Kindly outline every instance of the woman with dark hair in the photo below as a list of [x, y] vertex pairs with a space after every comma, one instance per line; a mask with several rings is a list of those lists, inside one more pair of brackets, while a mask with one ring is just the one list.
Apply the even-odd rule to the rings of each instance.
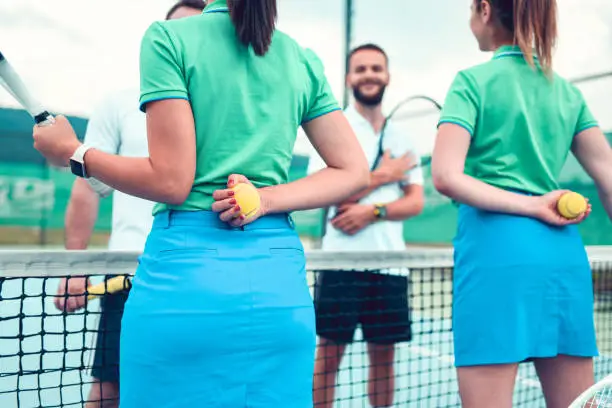
[[470, 26], [481, 50], [495, 52], [491, 61], [459, 72], [448, 93], [441, 117], [432, 163], [433, 180], [437, 189], [460, 204], [455, 249], [453, 316], [454, 349], [462, 404], [465, 408], [511, 408], [518, 363], [533, 361], [542, 385], [547, 406], [551, 408], [565, 408], [594, 382], [592, 357], [597, 355], [593, 314], [592, 276], [588, 258], [576, 224], [581, 223], [591, 210], [574, 219], [565, 219], [557, 210], [557, 201], [566, 192], [559, 189], [557, 178], [571, 150], [594, 181], [608, 214], [612, 216], [612, 151], [579, 90], [552, 70], [553, 47], [557, 39], [557, 5], [555, 0], [473, 0]]
[[[80, 144], [66, 119], [60, 115], [54, 125], [34, 129], [35, 147], [54, 164], [77, 168], [79, 176], [91, 176], [118, 190], [157, 202], [154, 223], [136, 273], [122, 321], [121, 356], [121, 407], [208, 407], [241, 408], [278, 407], [311, 408], [315, 341], [314, 308], [306, 280], [304, 251], [288, 214], [292, 211], [323, 207], [340, 201], [367, 186], [369, 175], [365, 156], [332, 94], [319, 59], [275, 28], [276, 0], [218, 0], [210, 3], [201, 16], [152, 24], [143, 38], [141, 52], [141, 109], [146, 112], [149, 149], [148, 158], [118, 157]], [[287, 184], [297, 127], [301, 125], [328, 167], [313, 175]], [[230, 189], [239, 182], [252, 183], [258, 190], [262, 205], [256, 214], [245, 219]]]
[[193, 11], [202, 11], [205, 7], [207, 2], [203, 0], [181, 0], [175, 4], [171, 8], [167, 13], [166, 20], [173, 18], [179, 18], [187, 16], [191, 16]]

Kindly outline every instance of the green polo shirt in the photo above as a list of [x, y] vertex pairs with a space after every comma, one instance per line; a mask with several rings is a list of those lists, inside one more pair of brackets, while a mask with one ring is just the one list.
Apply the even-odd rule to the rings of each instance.
[[535, 194], [544, 194], [559, 188], [557, 180], [569, 152], [574, 136], [584, 130], [598, 125], [590, 111], [580, 91], [566, 80], [556, 75], [550, 80], [542, 72], [529, 66], [519, 48], [512, 46], [503, 46], [496, 51], [492, 60], [458, 73], [447, 95], [439, 123], [453, 123], [466, 129], [472, 137], [465, 164], [465, 173], [482, 181], [500, 188], [518, 190]]
[[162, 99], [177, 98], [189, 100], [195, 117], [197, 159], [194, 184], [187, 200], [181, 206], [157, 205], [154, 213], [170, 208], [190, 211], [211, 209], [213, 191], [226, 187], [228, 175], [235, 173], [246, 175], [257, 187], [276, 185], [287, 182], [297, 132], [300, 125], [320, 116], [340, 109], [325, 76], [322, 63], [313, 52], [302, 48], [286, 34], [275, 31], [269, 52], [263, 57], [256, 56], [251, 47], [245, 47], [238, 40], [224, 0], [219, 0], [207, 6], [202, 15], [152, 24], [145, 33], [141, 47], [141, 110], [145, 112], [147, 103]]

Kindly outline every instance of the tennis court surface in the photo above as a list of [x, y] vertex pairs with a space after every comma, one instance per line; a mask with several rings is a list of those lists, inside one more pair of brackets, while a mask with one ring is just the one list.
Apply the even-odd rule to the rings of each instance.
[[[105, 273], [132, 275], [135, 269], [137, 253], [94, 251], [73, 252], [55, 251], [0, 251], [0, 408], [66, 407], [82, 407], [92, 382], [89, 375], [99, 316], [99, 300], [89, 301], [86, 309], [72, 314], [62, 314], [52, 305], [59, 278], [71, 274], [91, 275], [93, 283], [101, 282]], [[405, 252], [373, 253], [327, 253], [311, 251], [307, 254], [310, 286], [314, 285], [316, 271], [322, 269], [367, 270], [396, 267], [410, 267], [410, 298], [414, 336], [413, 341], [397, 346], [396, 357], [395, 407], [460, 407], [453, 365], [451, 318], [452, 290], [452, 253], [447, 250], [412, 250]], [[601, 356], [595, 360], [598, 379], [612, 372], [612, 248], [593, 247], [588, 249], [592, 264], [596, 301], [594, 310]], [[335, 408], [369, 408], [367, 393], [368, 363], [366, 348], [358, 331], [354, 344], [348, 347], [338, 377]], [[544, 407], [542, 395], [532, 364], [523, 364], [520, 368], [515, 390], [515, 407]]]

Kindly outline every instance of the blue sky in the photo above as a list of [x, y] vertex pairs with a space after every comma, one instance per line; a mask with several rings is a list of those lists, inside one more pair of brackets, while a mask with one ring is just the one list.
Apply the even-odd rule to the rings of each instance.
[[[1, 0], [0, 5], [0, 47], [42, 101], [54, 110], [75, 114], [88, 115], [98, 101], [114, 90], [138, 86], [138, 50], [142, 33], [152, 21], [162, 18], [173, 2], [169, 0], [109, 0], [94, 2], [86, 0]], [[490, 55], [479, 52], [468, 28], [470, 0], [355, 0], [354, 43], [375, 42], [385, 48], [390, 56], [392, 79], [385, 102], [386, 110], [403, 98], [418, 93], [424, 93], [441, 100], [456, 72], [461, 69], [488, 59]], [[554, 66], [561, 75], [573, 77], [612, 69], [612, 3], [608, 0], [559, 0], [560, 36]], [[280, 9], [279, 28], [291, 35], [303, 45], [314, 49], [324, 62], [329, 80], [337, 97], [342, 98], [344, 56], [344, 0], [278, 0]], [[595, 113], [605, 127], [612, 129], [612, 114], [608, 100], [612, 92], [612, 78], [580, 86]], [[0, 106], [17, 106], [9, 95], [0, 91]], [[297, 150], [305, 149], [302, 139]]]

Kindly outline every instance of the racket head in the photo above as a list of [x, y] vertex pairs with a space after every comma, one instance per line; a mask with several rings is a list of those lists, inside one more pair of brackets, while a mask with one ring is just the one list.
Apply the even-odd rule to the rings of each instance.
[[608, 375], [608, 376], [599, 381], [581, 394], [568, 408], [612, 408], [612, 375]]
[[422, 95], [416, 95], [405, 99], [395, 106], [390, 113], [387, 119], [392, 125], [394, 129], [410, 139], [419, 157], [415, 158], [418, 166], [428, 166], [431, 161], [431, 157], [437, 133], [437, 124], [440, 116], [441, 106], [434, 98]]

